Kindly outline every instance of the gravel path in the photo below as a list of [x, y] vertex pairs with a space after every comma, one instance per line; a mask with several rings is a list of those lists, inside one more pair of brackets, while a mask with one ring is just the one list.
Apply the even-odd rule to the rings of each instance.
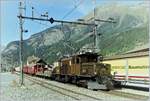
[[10, 73], [1, 73], [1, 88], [0, 97], [1, 101], [77, 101], [67, 96], [64, 96], [60, 94], [45, 88], [31, 82], [27, 80], [25, 80], [25, 85], [24, 87], [20, 87], [18, 83], [19, 79], [19, 77], [15, 75], [13, 75]]

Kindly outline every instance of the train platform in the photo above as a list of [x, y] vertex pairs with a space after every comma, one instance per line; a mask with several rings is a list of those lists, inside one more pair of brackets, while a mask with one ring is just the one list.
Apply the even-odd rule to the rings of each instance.
[[137, 89], [147, 91], [149, 91], [150, 83], [150, 81], [149, 76], [139, 75], [141, 76], [137, 75], [132, 75], [128, 76], [128, 80], [127, 77], [124, 75], [115, 75], [115, 77], [114, 77], [116, 81], [121, 81], [122, 82], [122, 86], [128, 88], [133, 89]]

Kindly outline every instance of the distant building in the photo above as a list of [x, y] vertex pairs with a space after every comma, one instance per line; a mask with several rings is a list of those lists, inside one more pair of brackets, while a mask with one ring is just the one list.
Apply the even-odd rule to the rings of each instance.
[[28, 66], [41, 65], [47, 65], [47, 64], [43, 59], [36, 57], [34, 55], [27, 58], [27, 64]]

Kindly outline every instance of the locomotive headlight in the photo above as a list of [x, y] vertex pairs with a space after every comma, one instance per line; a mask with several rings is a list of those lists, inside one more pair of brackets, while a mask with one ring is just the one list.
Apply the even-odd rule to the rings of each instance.
[[86, 73], [86, 70], [84, 69], [83, 68], [82, 73]]

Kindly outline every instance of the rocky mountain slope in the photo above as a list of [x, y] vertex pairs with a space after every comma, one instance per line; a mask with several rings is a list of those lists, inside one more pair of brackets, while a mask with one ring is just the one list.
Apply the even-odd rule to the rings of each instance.
[[[110, 17], [114, 19], [117, 22], [113, 24], [109, 23], [96, 22], [100, 25], [97, 28], [98, 38], [98, 42], [99, 52], [103, 54], [104, 55], [109, 55], [109, 56], [117, 54], [121, 54], [123, 53], [134, 49], [140, 47], [147, 45], [149, 36], [148, 35], [148, 12], [146, 8], [142, 6], [133, 6], [131, 7], [123, 5], [116, 4], [114, 5], [109, 5], [101, 6], [96, 8], [96, 18], [99, 19], [106, 19]], [[78, 51], [83, 47], [91, 47], [94, 41], [94, 37], [92, 36], [92, 32], [93, 28], [89, 26], [64, 24], [63, 29], [61, 25], [57, 25], [40, 32], [33, 35], [28, 39], [24, 41], [24, 54], [23, 58], [25, 63], [28, 56], [34, 55], [39, 57], [42, 58], [49, 63], [53, 63], [55, 61], [60, 57], [65, 54], [71, 54]], [[5, 49], [2, 54], [3, 58], [3, 59], [7, 60], [8, 63], [10, 63], [10, 58], [12, 63], [16, 65], [19, 64], [19, 41], [15, 41], [10, 43], [9, 43]], [[87, 16], [83, 17], [85, 21], [85, 22], [92, 17], [93, 13], [94, 12], [90, 12]]]

